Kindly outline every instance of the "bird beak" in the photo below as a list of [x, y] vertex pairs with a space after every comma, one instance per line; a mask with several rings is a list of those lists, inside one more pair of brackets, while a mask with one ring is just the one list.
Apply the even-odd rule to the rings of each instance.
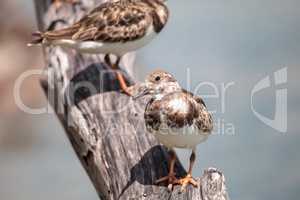
[[150, 89], [146, 87], [142, 87], [140, 91], [135, 95], [133, 97], [134, 101], [135, 100], [148, 94], [150, 94]]

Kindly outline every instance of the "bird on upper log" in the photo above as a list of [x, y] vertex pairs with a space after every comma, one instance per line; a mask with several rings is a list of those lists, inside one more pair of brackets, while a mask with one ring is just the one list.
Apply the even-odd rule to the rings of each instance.
[[[208, 111], [202, 98], [193, 94], [183, 89], [171, 74], [161, 70], [158, 70], [148, 75], [144, 83], [140, 84], [139, 91], [134, 96], [134, 100], [145, 95], [150, 95], [152, 97], [146, 106], [144, 116], [146, 128], [151, 133], [157, 138], [159, 142], [166, 146], [169, 150], [170, 158], [169, 174], [165, 177], [160, 178], [155, 182], [158, 183], [168, 180], [168, 188], [172, 189], [175, 184], [181, 185], [181, 191], [184, 191], [186, 186], [190, 184], [196, 187], [198, 186], [197, 182], [192, 178], [192, 171], [196, 156], [196, 146], [205, 141], [211, 133], [213, 128], [213, 122], [211, 114]], [[176, 154], [173, 148], [178, 148], [191, 149], [190, 163], [187, 175], [186, 177], [179, 179], [176, 178], [174, 170], [174, 166], [176, 159]]]
[[[110, 1], [99, 5], [77, 22], [66, 28], [50, 31], [33, 33], [33, 41], [28, 45], [35, 45], [39, 44], [46, 45], [53, 45], [75, 49], [81, 53], [100, 54], [105, 54], [105, 62], [115, 70], [121, 88], [126, 94], [131, 95], [128, 89], [125, 79], [119, 69], [119, 64], [123, 55], [129, 52], [134, 51], [146, 45], [160, 33], [165, 26], [168, 20], [169, 12], [164, 0], [121, 0], [117, 1]], [[117, 57], [116, 61], [112, 64], [110, 57], [111, 54]]]

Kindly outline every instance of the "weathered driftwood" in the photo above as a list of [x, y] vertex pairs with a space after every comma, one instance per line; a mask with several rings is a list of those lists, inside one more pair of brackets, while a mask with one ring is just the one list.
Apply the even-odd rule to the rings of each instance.
[[[158, 178], [167, 174], [168, 166], [167, 160], [168, 156], [166, 149], [160, 145], [152, 135], [146, 132], [143, 119], [143, 111], [145, 104], [145, 100], [135, 101], [120, 92], [114, 75], [102, 61], [101, 56], [82, 55], [70, 50], [49, 47], [44, 49], [46, 64], [46, 78], [41, 82], [49, 101], [65, 129], [67, 135], [79, 159], [84, 167], [101, 199], [147, 199], [151, 200], [164, 199], [179, 199], [228, 200], [224, 177], [221, 172], [211, 168], [206, 170], [201, 180], [201, 188], [188, 187], [186, 192], [179, 194], [179, 187], [175, 187], [174, 192], [169, 192], [167, 188], [162, 185], [158, 186], [153, 183]], [[82, 0], [80, 4], [74, 5], [65, 5], [57, 10], [51, 5], [51, 0], [35, 0], [38, 23], [41, 30], [61, 28], [70, 24], [77, 20], [86, 12], [101, 1], [91, 0]], [[130, 58], [126, 58], [122, 66], [130, 75], [131, 69]], [[176, 175], [183, 176], [185, 172], [180, 163], [176, 163]]]

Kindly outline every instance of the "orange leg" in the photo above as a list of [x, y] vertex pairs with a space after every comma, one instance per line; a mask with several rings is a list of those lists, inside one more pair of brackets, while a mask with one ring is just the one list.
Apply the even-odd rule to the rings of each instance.
[[115, 64], [112, 64], [108, 53], [106, 56], [105, 54], [105, 62], [113, 68], [116, 72], [117, 79], [120, 85], [120, 87], [124, 92], [125, 93], [129, 96], [131, 96], [133, 95], [129, 92], [128, 87], [125, 80], [123, 75], [119, 69], [119, 63], [121, 58], [119, 57], [118, 56], [117, 60]]
[[120, 71], [117, 71], [116, 74], [117, 74], [117, 78], [119, 82], [121, 88], [128, 96], [132, 96], [133, 95], [129, 92], [128, 87], [125, 81], [124, 77]]
[[178, 184], [178, 181], [176, 177], [175, 178], [174, 167], [176, 160], [176, 154], [174, 150], [173, 149], [169, 151], [170, 157], [170, 162], [169, 171], [168, 175], [157, 180], [156, 181], [155, 183], [157, 184], [165, 181], [168, 181], [168, 189], [172, 191], [173, 185]]
[[170, 168], [169, 173], [168, 175], [157, 180], [156, 183], [165, 182], [163, 181], [168, 181], [168, 186], [169, 190], [172, 190], [173, 186], [176, 185], [181, 185], [181, 190], [179, 191], [183, 192], [188, 184], [190, 184], [194, 186], [194, 187], [198, 187], [199, 186], [196, 180], [194, 180], [191, 174], [192, 174], [192, 169], [196, 158], [194, 150], [192, 152], [190, 159], [190, 163], [188, 173], [185, 178], [178, 179], [175, 177], [174, 168], [175, 163], [176, 159], [176, 155], [173, 149], [170, 152], [171, 159], [170, 157]]
[[181, 185], [181, 192], [183, 192], [188, 184], [190, 184], [194, 186], [194, 187], [198, 187], [199, 186], [196, 180], [194, 179], [193, 179], [192, 175], [192, 171], [196, 156], [195, 151], [193, 150], [191, 155], [190, 158], [190, 163], [188, 173], [184, 178], [178, 180], [178, 184]]

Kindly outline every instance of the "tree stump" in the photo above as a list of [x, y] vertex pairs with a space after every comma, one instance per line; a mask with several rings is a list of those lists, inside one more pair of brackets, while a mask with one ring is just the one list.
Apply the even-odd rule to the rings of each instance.
[[[40, 81], [50, 103], [62, 124], [73, 148], [87, 173], [101, 199], [145, 199], [149, 200], [166, 199], [176, 200], [180, 199], [219, 200], [227, 200], [228, 196], [226, 191], [224, 175], [213, 167], [205, 170], [203, 177], [197, 180], [202, 183], [199, 189], [188, 186], [186, 192], [179, 193], [180, 187], [176, 186], [172, 192], [168, 191], [167, 187], [163, 185], [155, 185], [155, 180], [168, 173], [168, 154], [166, 148], [160, 145], [154, 137], [145, 130], [143, 114], [147, 99], [142, 99], [136, 102], [126, 95], [120, 92], [115, 75], [103, 61], [103, 55], [83, 55], [69, 49], [63, 49], [59, 47], [45, 47], [44, 52], [46, 65], [45, 78]], [[93, 7], [99, 4], [102, 0], [79, 0], [75, 5], [65, 4], [58, 9], [53, 6], [51, 0], [35, 0], [38, 25], [41, 31], [56, 29], [68, 26], [78, 20]], [[134, 85], [132, 74], [132, 62], [134, 55], [130, 54], [121, 63], [129, 84]], [[177, 161], [175, 170], [178, 176], [184, 176], [186, 173], [181, 164]]]

